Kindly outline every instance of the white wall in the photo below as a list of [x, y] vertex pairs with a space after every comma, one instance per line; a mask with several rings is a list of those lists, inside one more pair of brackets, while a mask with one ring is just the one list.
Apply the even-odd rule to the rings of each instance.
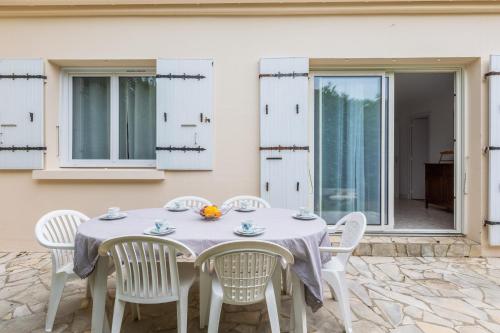
[[438, 163], [440, 156], [440, 151], [453, 149], [454, 127], [454, 75], [450, 73], [401, 73], [395, 75], [395, 116], [397, 120], [399, 141], [396, 147], [396, 168], [399, 168], [399, 182], [398, 186], [400, 198], [410, 198], [410, 158], [409, 154], [410, 140], [410, 129], [412, 117], [425, 115], [429, 117], [428, 163]]

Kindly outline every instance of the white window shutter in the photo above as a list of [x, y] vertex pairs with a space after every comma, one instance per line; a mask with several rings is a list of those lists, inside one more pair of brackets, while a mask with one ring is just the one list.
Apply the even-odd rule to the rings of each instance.
[[500, 224], [500, 55], [491, 56], [490, 61], [489, 86], [489, 171], [489, 188], [488, 223], [493, 224]]
[[213, 61], [209, 59], [157, 59], [157, 168], [169, 170], [211, 170], [213, 156]]
[[44, 155], [43, 115], [44, 105], [44, 80], [43, 59], [0, 59], [0, 169], [43, 169]]
[[260, 62], [260, 146], [261, 152], [261, 196], [274, 207], [288, 208], [295, 209], [301, 206], [307, 206], [310, 187], [310, 181], [308, 163], [309, 150], [308, 143], [308, 84], [309, 62], [307, 58], [263, 58]]

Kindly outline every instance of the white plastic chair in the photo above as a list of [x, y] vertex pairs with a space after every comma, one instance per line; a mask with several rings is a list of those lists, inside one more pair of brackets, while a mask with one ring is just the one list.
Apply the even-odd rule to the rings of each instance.
[[[202, 270], [209, 270], [213, 264], [213, 271], [211, 275], [211, 296], [208, 333], [217, 333], [218, 329], [222, 305], [224, 303], [236, 305], [246, 305], [260, 302], [265, 299], [267, 305], [272, 333], [279, 333], [279, 315], [275, 290], [272, 281], [281, 276], [279, 266], [280, 260], [289, 265], [294, 263], [293, 255], [285, 248], [276, 244], [264, 241], [232, 241], [213, 246], [202, 253], [195, 262], [195, 267], [202, 267]], [[202, 310], [200, 315], [204, 315]]]
[[193, 196], [181, 196], [183, 197], [178, 197], [171, 200], [164, 205], [164, 208], [167, 208], [173, 206], [175, 202], [178, 202], [183, 203], [189, 208], [196, 208], [200, 209], [205, 206], [209, 206], [213, 204], [208, 200], [201, 197]]
[[154, 304], [172, 302], [177, 302], [177, 332], [187, 333], [188, 297], [188, 292], [195, 278], [195, 271], [192, 265], [177, 265], [177, 254], [181, 254], [195, 258], [195, 254], [187, 247], [181, 243], [171, 239], [149, 236], [125, 236], [110, 239], [102, 243], [99, 249], [99, 256], [111, 256], [116, 270], [116, 293], [112, 325], [112, 333], [120, 332], [125, 306], [127, 302], [138, 304]]
[[222, 205], [222, 207], [234, 208], [238, 208], [241, 207], [241, 203], [245, 200], [248, 204], [248, 208], [271, 208], [271, 205], [265, 200], [259, 197], [244, 195], [241, 196], [236, 196], [229, 199], [225, 201]]
[[350, 256], [361, 240], [365, 232], [367, 223], [365, 215], [360, 212], [354, 212], [345, 216], [336, 223], [335, 228], [339, 228], [342, 224], [344, 226], [339, 247], [320, 247], [320, 251], [335, 254], [328, 263], [324, 264], [322, 271], [322, 277], [327, 283], [333, 295], [335, 295], [340, 307], [346, 333], [353, 333], [350, 307], [349, 300], [350, 298], [345, 276], [346, 267]]
[[80, 224], [89, 220], [87, 216], [77, 211], [69, 210], [57, 210], [48, 213], [41, 217], [37, 223], [35, 228], [35, 232], [37, 240], [41, 245], [51, 250], [52, 264], [52, 271], [50, 297], [46, 319], [45, 332], [51, 332], [52, 330], [59, 303], [67, 280], [78, 278], [73, 271], [74, 242], [77, 229]]

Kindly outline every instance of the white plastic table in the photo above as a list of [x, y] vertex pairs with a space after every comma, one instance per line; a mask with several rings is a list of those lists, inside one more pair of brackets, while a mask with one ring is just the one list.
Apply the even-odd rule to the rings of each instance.
[[291, 270], [291, 279], [293, 291], [294, 323], [295, 332], [307, 332], [305, 305], [304, 282], [312, 299], [321, 306], [322, 296], [321, 265], [330, 258], [321, 255], [318, 248], [322, 246], [330, 246], [326, 222], [320, 218], [310, 221], [297, 220], [291, 217], [297, 212], [292, 210], [271, 208], [258, 209], [250, 213], [230, 212], [217, 221], [207, 222], [193, 211], [180, 212], [170, 212], [162, 208], [151, 208], [129, 211], [126, 219], [110, 221], [103, 221], [95, 218], [79, 226], [75, 242], [75, 272], [83, 277], [90, 272], [94, 272], [89, 276], [93, 282], [92, 332], [106, 332], [110, 330], [104, 322], [107, 285], [107, 278], [110, 261], [109, 257], [98, 257], [97, 250], [100, 244], [110, 238], [128, 235], [141, 235], [146, 228], [153, 226], [153, 221], [158, 218], [165, 219], [176, 227], [176, 231], [170, 235], [164, 236], [182, 242], [198, 254], [209, 247], [219, 243], [240, 239], [249, 239], [234, 234], [233, 230], [240, 225], [241, 221], [251, 219], [257, 224], [266, 228], [266, 233], [252, 238], [274, 242], [288, 248], [294, 256], [295, 262]]

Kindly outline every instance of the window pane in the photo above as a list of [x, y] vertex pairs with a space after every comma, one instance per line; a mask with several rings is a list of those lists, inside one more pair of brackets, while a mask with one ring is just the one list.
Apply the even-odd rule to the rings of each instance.
[[110, 77], [73, 77], [73, 106], [72, 121], [73, 125], [72, 138], [72, 153], [73, 159], [110, 159]]
[[154, 77], [119, 77], [119, 159], [155, 159], [156, 135], [156, 86]]
[[355, 211], [361, 211], [365, 213], [369, 224], [376, 225], [381, 223], [381, 81], [381, 77], [316, 77], [315, 82], [315, 126], [316, 130], [315, 147], [315, 182], [315, 210], [323, 216], [329, 224], [333, 224], [346, 214]]

